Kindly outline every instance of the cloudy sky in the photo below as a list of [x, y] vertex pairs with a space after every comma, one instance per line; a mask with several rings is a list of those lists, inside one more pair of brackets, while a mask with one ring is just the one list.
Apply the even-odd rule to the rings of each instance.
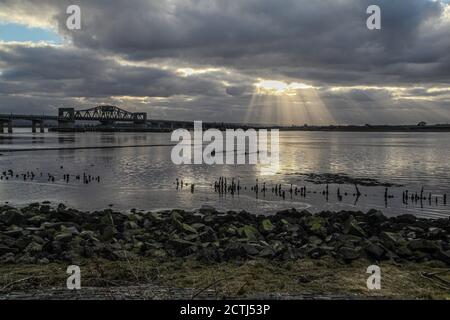
[[[102, 104], [113, 104], [132, 111], [147, 111], [151, 118], [164, 119], [293, 124], [381, 124], [416, 123], [423, 120], [432, 123], [450, 123], [450, 5], [448, 0], [241, 0], [92, 0], [88, 1], [44, 0], [0, 0], [0, 113], [56, 114], [58, 106], [84, 108]], [[372, 4], [380, 5], [382, 14], [382, 30], [367, 30], [367, 7]], [[68, 30], [66, 8], [73, 3], [81, 7], [81, 30]]]

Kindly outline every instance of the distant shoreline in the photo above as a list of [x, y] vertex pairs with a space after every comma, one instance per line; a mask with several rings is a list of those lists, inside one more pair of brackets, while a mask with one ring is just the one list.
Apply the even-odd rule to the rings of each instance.
[[[346, 125], [342, 126], [338, 125], [322, 126], [311, 126], [307, 125], [301, 126], [290, 126], [292, 127], [268, 125], [269, 126], [260, 125], [236, 124], [223, 126], [223, 124], [218, 124], [210, 123], [205, 125], [205, 129], [210, 129], [210, 128], [222, 130], [233, 129], [257, 129], [277, 129], [281, 131], [300, 131], [345, 132], [450, 132], [450, 125], [368, 125]], [[159, 129], [155, 128], [150, 129], [146, 128], [144, 129], [121, 127], [109, 129], [99, 127], [97, 128], [90, 128], [85, 132], [149, 132], [166, 133], [171, 132], [178, 128], [174, 127], [173, 129], [163, 128]], [[63, 131], [53, 128], [50, 132], [82, 132], [79, 127], [72, 131], [65, 129]], [[184, 128], [190, 130], [194, 128]]]
[[[215, 123], [205, 123], [205, 129], [214, 128], [221, 130], [232, 129], [277, 129], [281, 131], [300, 131], [343, 132], [450, 132], [450, 124], [422, 125], [341, 125], [316, 126], [312, 125], [294, 126], [283, 126], [271, 125], [235, 123], [231, 124]], [[123, 126], [119, 126], [115, 128], [107, 128], [99, 126], [100, 127], [78, 127], [71, 129], [66, 128], [62, 129], [55, 127], [49, 127], [47, 131], [58, 133], [74, 133], [97, 132], [116, 132], [131, 133], [135, 132], [164, 133], [170, 133], [179, 127], [167, 128], [136, 128]], [[0, 133], [0, 139], [8, 137], [8, 134], [4, 134]], [[28, 126], [15, 126], [18, 128], [32, 128]], [[190, 130], [194, 128], [186, 127], [185, 129]]]
[[422, 126], [411, 126], [407, 125], [403, 126], [387, 126], [381, 125], [379, 126], [314, 126], [292, 127], [290, 128], [282, 127], [278, 128], [283, 131], [329, 131], [352, 132], [450, 132], [450, 125], [444, 125]]

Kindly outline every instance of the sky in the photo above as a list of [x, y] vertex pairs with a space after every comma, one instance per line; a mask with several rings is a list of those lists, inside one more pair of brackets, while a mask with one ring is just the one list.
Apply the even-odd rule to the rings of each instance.
[[[59, 107], [87, 108], [102, 104], [111, 104], [135, 112], [147, 112], [152, 119], [196, 120], [245, 123], [266, 123], [287, 125], [372, 124], [450, 123], [450, 1], [414, 0], [187, 0], [83, 0], [0, 0], [0, 113], [56, 114]], [[70, 30], [66, 27], [67, 7], [74, 4], [81, 8], [81, 30]], [[370, 30], [366, 27], [367, 7], [374, 4], [381, 8], [381, 30]]]

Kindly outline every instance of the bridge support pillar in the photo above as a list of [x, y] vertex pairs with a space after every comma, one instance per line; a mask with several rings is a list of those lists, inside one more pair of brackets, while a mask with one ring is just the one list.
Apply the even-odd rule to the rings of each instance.
[[9, 121], [8, 122], [8, 133], [13, 133], [13, 121], [11, 120]]
[[39, 124], [40, 132], [40, 133], [44, 133], [44, 121], [42, 120], [33, 120], [32, 123], [32, 133], [36, 133], [37, 131], [37, 124]]
[[4, 133], [4, 125], [2, 121], [0, 121], [0, 133]]
[[75, 126], [75, 112], [74, 108], [59, 108], [58, 111], [58, 128], [61, 129], [73, 129]]
[[75, 121], [64, 121], [60, 120], [59, 122], [58, 120], [58, 127], [61, 129], [73, 129], [75, 126]]

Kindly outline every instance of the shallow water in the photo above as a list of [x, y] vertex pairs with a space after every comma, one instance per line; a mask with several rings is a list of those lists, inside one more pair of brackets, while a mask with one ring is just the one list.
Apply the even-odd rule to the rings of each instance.
[[[247, 210], [257, 213], [271, 213], [277, 210], [292, 207], [300, 209], [307, 208], [312, 211], [349, 209], [354, 210], [382, 209], [388, 215], [411, 213], [425, 217], [450, 217], [450, 205], [444, 205], [441, 196], [446, 193], [450, 198], [450, 135], [446, 133], [404, 133], [280, 132], [280, 165], [276, 167], [254, 165], [234, 166], [175, 166], [171, 161], [170, 135], [165, 133], [57, 133], [33, 134], [25, 129], [16, 129], [13, 135], [4, 134], [0, 136], [0, 171], [11, 169], [18, 173], [35, 172], [37, 176], [34, 181], [20, 179], [0, 180], [0, 201], [18, 205], [39, 201], [63, 202], [70, 206], [87, 210], [102, 209], [113, 203], [114, 208], [127, 210], [133, 208], [152, 210], [166, 208], [196, 209], [206, 204], [222, 209]], [[337, 185], [331, 185], [328, 201], [321, 193], [326, 187], [305, 182], [302, 173], [341, 173], [356, 177], [374, 178], [381, 181], [401, 184], [405, 187], [390, 188], [390, 193], [396, 197], [384, 202], [384, 187], [359, 187], [363, 195], [355, 204], [354, 185], [340, 185], [341, 193], [349, 192], [342, 202], [337, 201], [336, 193]], [[270, 188], [274, 184], [281, 183], [286, 191], [293, 184], [300, 187], [306, 185], [309, 192], [306, 198], [287, 194], [285, 201], [268, 191], [265, 197], [260, 193], [258, 199], [250, 189], [257, 177]], [[239, 179], [242, 186], [248, 186], [240, 195], [221, 197], [213, 191], [212, 183], [221, 176]], [[402, 203], [402, 191], [419, 192], [423, 185], [426, 196], [430, 193], [438, 197], [438, 203], [425, 201], [406, 205]], [[101, 177], [101, 181], [86, 185], [72, 177], [69, 183], [64, 182], [62, 174], [78, 175], [84, 173]], [[12, 152], [5, 151], [10, 149], [21, 150], [48, 148], [65, 148], [138, 145], [143, 147], [99, 149], [43, 150]], [[195, 191], [192, 195], [189, 187], [177, 191], [174, 183], [177, 177], [195, 185]], [[55, 183], [46, 181], [48, 172], [56, 177]]]

